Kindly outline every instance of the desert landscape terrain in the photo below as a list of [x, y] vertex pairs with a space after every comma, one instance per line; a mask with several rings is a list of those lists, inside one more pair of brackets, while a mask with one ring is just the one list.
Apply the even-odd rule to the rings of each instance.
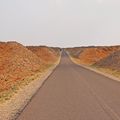
[[[12, 102], [16, 102], [12, 100], [16, 95], [21, 99], [21, 97], [20, 95], [18, 96], [19, 92], [20, 91], [30, 84], [37, 79], [39, 79], [40, 82], [40, 76], [42, 80], [43, 79], [42, 76], [44, 76], [44, 78], [50, 74], [50, 70], [52, 73], [52, 71], [56, 66], [59, 62], [60, 56], [60, 49], [58, 48], [52, 48], [45, 46], [34, 46], [28, 47], [24, 46], [21, 44], [14, 41], [12, 42], [0, 42], [0, 115], [0, 120], [2, 120], [8, 118], [11, 113], [5, 113], [8, 112], [9, 112], [13, 109], [7, 111], [7, 110]], [[13, 113], [15, 114], [19, 108], [21, 106], [17, 105], [17, 104], [21, 104], [20, 101], [19, 101], [15, 106], [16, 111]], [[33, 88], [37, 90], [40, 85], [38, 86]], [[28, 91], [31, 92], [31, 96], [34, 94], [33, 91]], [[6, 111], [2, 111], [4, 110], [4, 106], [6, 106]], [[30, 99], [32, 97], [30, 97], [26, 99]], [[9, 102], [10, 100], [11, 102], [10, 104]], [[22, 103], [23, 105], [25, 104], [23, 103]], [[8, 106], [5, 105], [7, 104]]]
[[[95, 120], [99, 120], [103, 119], [108, 120], [119, 120], [120, 116], [120, 110], [118, 106], [120, 97], [118, 92], [115, 92], [120, 90], [119, 83], [120, 79], [120, 46], [91, 46], [87, 47], [63, 48], [43, 46], [25, 46], [21, 44], [14, 41], [12, 42], [0, 42], [0, 120], [44, 120], [55, 120], [59, 118], [61, 120], [67, 120], [72, 118], [77, 120], [82, 119], [88, 120], [90, 119]], [[119, 79], [118, 82], [114, 77]], [[100, 71], [100, 73], [95, 71]]]
[[62, 50], [61, 60], [60, 63], [53, 73], [48, 77], [45, 83], [33, 98], [30, 102], [24, 109], [21, 113], [17, 118], [17, 120], [59, 120], [111, 120], [119, 120], [120, 118], [120, 109], [119, 105], [120, 103], [119, 98], [120, 100], [120, 95], [118, 91], [120, 91], [120, 82], [93, 71], [80, 65], [76, 64], [73, 63], [68, 56], [68, 51], [66, 54], [66, 50]]
[[120, 46], [92, 46], [88, 47], [83, 47], [71, 48], [67, 48], [66, 50], [74, 62], [80, 65], [81, 65], [91, 68], [98, 70], [104, 73], [107, 73], [116, 77], [120, 77], [120, 70], [119, 68], [120, 64], [119, 60], [120, 62]]
[[120, 120], [120, 43], [120, 0], [0, 0], [0, 120]]

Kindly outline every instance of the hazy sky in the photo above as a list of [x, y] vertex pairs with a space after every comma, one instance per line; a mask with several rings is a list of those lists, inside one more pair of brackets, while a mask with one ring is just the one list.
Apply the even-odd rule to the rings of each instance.
[[60, 46], [65, 47], [70, 46], [93, 45], [109, 45], [120, 44], [120, 0], [0, 0], [0, 40], [2, 41], [11, 40], [15, 40], [22, 43], [26, 45], [41, 45]]

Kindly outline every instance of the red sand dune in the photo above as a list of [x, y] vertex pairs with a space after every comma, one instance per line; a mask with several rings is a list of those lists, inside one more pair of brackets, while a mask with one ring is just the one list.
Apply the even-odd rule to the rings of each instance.
[[44, 46], [28, 46], [27, 48], [33, 52], [34, 53], [47, 64], [51, 64], [55, 63], [58, 58], [58, 53], [59, 51], [56, 47], [56, 49]]
[[101, 60], [94, 64], [95, 66], [105, 68], [110, 68], [111, 70], [115, 70], [120, 71], [120, 50], [118, 51], [117, 51], [111, 54], [107, 57]]
[[[112, 53], [120, 49], [120, 46], [112, 46], [108, 47], [104, 46], [106, 47], [83, 47], [85, 48], [81, 47], [83, 48], [78, 48], [76, 51], [76, 53], [73, 47], [74, 54], [73, 57], [77, 52], [76, 58], [77, 58], [79, 63], [82, 64], [87, 65], [91, 65], [108, 56]], [[79, 49], [79, 53], [78, 51]]]
[[0, 42], [0, 92], [3, 91], [10, 89], [18, 82], [23, 80], [27, 77], [31, 76], [35, 73], [42, 70], [44, 67], [44, 65], [41, 59], [39, 58], [33, 53], [25, 47], [22, 45], [16, 42], [10, 42], [4, 43], [6, 42]]

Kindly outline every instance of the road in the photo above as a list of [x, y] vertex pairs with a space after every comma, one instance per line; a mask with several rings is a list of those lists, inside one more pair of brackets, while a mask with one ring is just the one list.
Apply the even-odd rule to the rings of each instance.
[[42, 88], [40, 89], [31, 101], [23, 111], [17, 119], [18, 120], [120, 120], [120, 82], [111, 79], [94, 72], [86, 69], [75, 64], [71, 62], [71, 61], [65, 53], [63, 53], [62, 58], [60, 64], [56, 69], [46, 81]]

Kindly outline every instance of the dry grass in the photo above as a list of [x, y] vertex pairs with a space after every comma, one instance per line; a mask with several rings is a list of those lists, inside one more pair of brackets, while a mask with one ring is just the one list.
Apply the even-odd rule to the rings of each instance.
[[13, 85], [12, 84], [12, 88], [11, 86], [8, 90], [5, 90], [1, 92], [0, 93], [0, 103], [4, 103], [6, 100], [10, 100], [13, 95], [14, 97], [14, 94], [17, 94], [18, 90], [23, 88], [23, 87], [27, 85], [32, 81], [40, 77], [41, 76], [41, 72], [39, 73], [34, 74], [36, 75], [26, 77], [25, 79], [24, 77], [24, 80], [19, 81]]
[[110, 74], [111, 75], [120, 79], [120, 71], [111, 69], [109, 68], [104, 68], [100, 67], [102, 68], [98, 67], [91, 67], [93, 68], [104, 73]]

